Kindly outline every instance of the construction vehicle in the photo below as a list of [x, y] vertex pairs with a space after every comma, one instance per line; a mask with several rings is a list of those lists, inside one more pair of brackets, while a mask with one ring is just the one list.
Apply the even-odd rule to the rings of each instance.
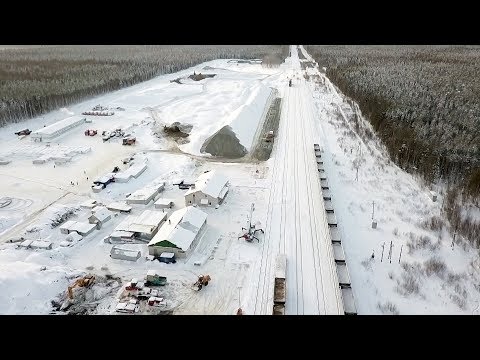
[[285, 315], [286, 290], [286, 270], [287, 262], [285, 254], [280, 254], [276, 256], [275, 268], [274, 291], [274, 296], [273, 315]]
[[239, 235], [238, 239], [243, 238], [248, 242], [252, 242], [255, 238], [259, 243], [259, 239], [255, 236], [257, 232], [261, 232], [263, 235], [264, 231], [264, 230], [259, 227], [261, 226], [260, 222], [255, 223], [257, 224], [252, 225], [252, 216], [254, 209], [254, 203], [251, 204], [251, 209], [249, 218], [248, 229], [241, 227], [244, 232], [243, 234]]
[[208, 275], [200, 275], [199, 274], [198, 279], [193, 285], [194, 289], [195, 287], [197, 291], [200, 291], [204, 285], [206, 287], [211, 279], [212, 278]]
[[123, 145], [132, 145], [136, 143], [136, 138], [134, 137], [125, 137], [127, 138], [123, 138], [122, 146]]
[[92, 285], [95, 279], [96, 278], [92, 275], [85, 275], [87, 276], [78, 279], [70, 286], [68, 286], [68, 297], [73, 300], [73, 289], [77, 287], [88, 287]]
[[15, 135], [21, 136], [24, 135], [30, 135], [30, 134], [32, 131], [27, 128], [28, 129], [24, 129], [18, 132], [15, 132]]
[[97, 130], [95, 130], [87, 129], [87, 131], [86, 129], [84, 133], [85, 135], [86, 136], [93, 136], [97, 135]]
[[145, 285], [148, 286], [165, 286], [167, 282], [167, 278], [165, 276], [161, 276], [154, 270], [149, 270], [145, 278]]

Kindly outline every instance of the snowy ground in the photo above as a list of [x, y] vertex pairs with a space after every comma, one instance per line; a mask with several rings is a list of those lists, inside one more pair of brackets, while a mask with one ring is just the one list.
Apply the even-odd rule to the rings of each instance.
[[[170, 310], [177, 314], [235, 314], [239, 306], [248, 314], [271, 314], [273, 287], [272, 264], [277, 252], [288, 253], [286, 314], [312, 314], [341, 313], [341, 300], [327, 232], [312, 143], [321, 144], [334, 207], [349, 268], [357, 309], [360, 314], [398, 313], [403, 314], [478, 313], [480, 262], [476, 253], [467, 247], [450, 247], [451, 240], [447, 234], [422, 227], [421, 223], [440, 213], [441, 198], [435, 204], [428, 198], [428, 190], [388, 161], [378, 139], [361, 140], [351, 122], [354, 110], [317, 69], [306, 69], [310, 80], [304, 80], [296, 50], [292, 46], [292, 55], [279, 68], [269, 69], [256, 65], [230, 63], [226, 60], [211, 61], [175, 74], [167, 75], [77, 104], [29, 121], [0, 129], [0, 158], [8, 158], [12, 163], [0, 166], [0, 284], [9, 291], [0, 296], [0, 314], [40, 314], [52, 311], [50, 301], [67, 290], [76, 277], [89, 272], [99, 275], [109, 274], [120, 277], [124, 283], [135, 277], [142, 278], [149, 269], [157, 269], [168, 278], [168, 285], [161, 289]], [[184, 207], [183, 191], [172, 185], [176, 179], [195, 177], [211, 168], [223, 173], [230, 179], [231, 187], [224, 203], [218, 208], [201, 208], [208, 213], [207, 229], [194, 251], [188, 258], [169, 265], [146, 260], [147, 246], [142, 244], [129, 245], [143, 254], [137, 262], [110, 259], [109, 254], [112, 245], [102, 241], [127, 216], [119, 213], [93, 233], [69, 247], [59, 246], [66, 239], [57, 226], [52, 227], [52, 219], [71, 210], [71, 220], [86, 221], [91, 212], [78, 206], [89, 198], [105, 203], [124, 200], [127, 195], [157, 179], [166, 180], [166, 189], [159, 196], [176, 200], [174, 210]], [[279, 133], [275, 140], [271, 159], [265, 162], [221, 162], [199, 153], [203, 141], [223, 126], [230, 125], [247, 149], [257, 135], [273, 87], [283, 99]], [[16, 138], [14, 132], [27, 127], [33, 130], [90, 109], [98, 104], [114, 109], [115, 116], [91, 117], [93, 123], [80, 126], [57, 138], [49, 145]], [[135, 163], [147, 163], [147, 169], [137, 178], [125, 183], [113, 183], [97, 194], [90, 188], [93, 179], [111, 172], [114, 166], [127, 169], [121, 160], [133, 154]], [[177, 121], [192, 125], [188, 143], [177, 146], [172, 140], [153, 134], [159, 125]], [[111, 130], [121, 126], [137, 138], [136, 146], [122, 146], [117, 138], [104, 143], [100, 136], [84, 137], [85, 129]], [[247, 222], [252, 202], [255, 206], [253, 222], [260, 221], [266, 232], [259, 242], [249, 243], [238, 237]], [[70, 163], [55, 166], [51, 160], [39, 166], [31, 163], [36, 156], [72, 151], [81, 147], [91, 151], [74, 155]], [[52, 241], [53, 250], [21, 250], [6, 241], [19, 236]], [[113, 314], [120, 291], [98, 298], [96, 314]], [[198, 293], [190, 288], [200, 273], [212, 276], [210, 284]], [[185, 79], [194, 72], [218, 75], [197, 82]], [[132, 215], [154, 208], [153, 202], [147, 205], [133, 205]], [[376, 230], [371, 228], [371, 201], [375, 203]], [[360, 128], [364, 131], [370, 126], [362, 119]], [[287, 87], [288, 79], [294, 77], [294, 88]], [[359, 164], [358, 181], [353, 163]], [[183, 85], [170, 81], [181, 77]], [[390, 261], [390, 242], [393, 246]]]

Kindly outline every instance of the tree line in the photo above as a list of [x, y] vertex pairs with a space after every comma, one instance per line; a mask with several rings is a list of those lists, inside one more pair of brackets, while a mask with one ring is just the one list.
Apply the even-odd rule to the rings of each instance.
[[34, 117], [106, 92], [112, 91], [144, 81], [160, 75], [176, 72], [206, 61], [231, 58], [246, 59], [265, 59], [265, 66], [275, 66], [284, 60], [288, 53], [288, 46], [278, 45], [229, 45], [201, 46], [197, 45], [163, 46], [83, 46], [44, 46], [36, 48], [6, 49], [0, 51], [0, 126]]
[[326, 75], [343, 93], [356, 101], [387, 148], [392, 159], [403, 169], [422, 175], [427, 182], [443, 179], [461, 186], [470, 197], [478, 197], [480, 193], [480, 92], [480, 47], [460, 46], [306, 46], [307, 50], [315, 59], [320, 67], [327, 67]]

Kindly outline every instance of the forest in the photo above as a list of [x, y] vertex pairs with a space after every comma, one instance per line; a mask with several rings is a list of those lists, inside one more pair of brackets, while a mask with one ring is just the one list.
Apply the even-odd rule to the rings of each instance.
[[474, 221], [461, 209], [466, 200], [472, 202], [478, 207], [480, 199], [480, 78], [480, 46], [305, 46], [320, 68], [326, 68], [326, 75], [345, 95], [357, 102], [362, 112], [371, 123], [376, 133], [385, 145], [392, 160], [404, 170], [419, 175], [429, 184], [440, 180], [447, 184], [447, 194], [444, 209], [452, 229], [480, 245], [480, 223]]
[[159, 75], [176, 72], [203, 62], [219, 58], [264, 59], [264, 66], [278, 66], [288, 54], [288, 45], [211, 45], [149, 46], [101, 46], [73, 45], [71, 46], [47, 46], [6, 49], [0, 50], [0, 126], [34, 117], [106, 92], [112, 91], [144, 81]]

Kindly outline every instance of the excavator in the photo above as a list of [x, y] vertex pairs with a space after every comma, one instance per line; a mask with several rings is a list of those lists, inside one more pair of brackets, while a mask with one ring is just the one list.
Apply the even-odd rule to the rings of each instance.
[[86, 276], [78, 279], [70, 286], [68, 286], [68, 297], [73, 300], [73, 289], [77, 287], [88, 287], [94, 283], [95, 277], [92, 275], [88, 275]]
[[196, 287], [196, 290], [199, 291], [201, 290], [203, 286], [207, 286], [211, 278], [209, 275], [200, 275], [199, 277], [198, 275], [198, 280], [195, 282], [193, 286]]

